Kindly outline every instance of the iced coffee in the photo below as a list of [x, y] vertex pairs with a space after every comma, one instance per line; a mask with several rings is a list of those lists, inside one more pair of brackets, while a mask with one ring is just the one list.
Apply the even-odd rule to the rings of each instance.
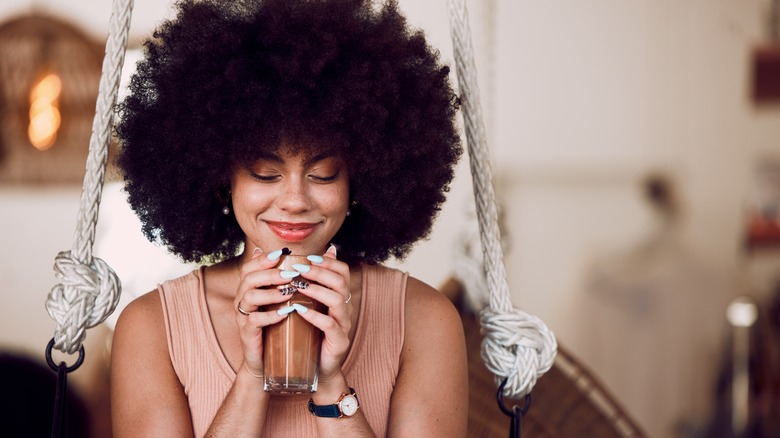
[[[322, 336], [322, 332], [301, 317], [298, 313], [293, 311], [279, 323], [263, 328], [264, 376], [264, 389], [273, 393], [290, 394], [315, 392], [317, 388], [318, 368]], [[307, 287], [308, 281], [302, 281], [299, 277], [290, 284], [280, 287], [280, 293], [288, 295], [290, 299], [282, 303], [269, 306], [265, 310], [274, 311], [291, 306], [296, 303], [321, 312], [325, 312], [325, 307], [320, 303], [299, 292], [297, 289]], [[311, 264], [305, 256], [281, 255], [278, 269], [293, 270], [293, 264]]]

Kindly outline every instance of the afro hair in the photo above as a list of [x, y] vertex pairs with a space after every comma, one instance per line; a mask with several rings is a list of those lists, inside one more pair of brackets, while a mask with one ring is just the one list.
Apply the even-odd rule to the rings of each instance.
[[185, 261], [205, 262], [221, 260], [236, 254], [246, 239], [234, 216], [222, 214], [230, 174], [236, 166], [252, 163], [262, 154], [292, 145], [306, 153], [322, 147], [344, 159], [349, 170], [352, 212], [333, 239], [341, 259], [350, 263], [380, 263], [392, 256], [402, 260], [414, 243], [427, 236], [444, 200], [462, 149], [455, 120], [459, 102], [449, 82], [449, 68], [440, 62], [439, 53], [429, 46], [422, 31], [410, 29], [394, 1], [375, 8], [370, 0], [245, 0], [236, 2], [184, 0], [176, 4], [177, 18], [163, 22], [145, 44], [145, 54], [131, 80], [129, 96], [118, 106], [117, 134], [122, 144], [117, 159], [124, 176], [130, 204], [141, 220], [146, 237], [166, 246]]

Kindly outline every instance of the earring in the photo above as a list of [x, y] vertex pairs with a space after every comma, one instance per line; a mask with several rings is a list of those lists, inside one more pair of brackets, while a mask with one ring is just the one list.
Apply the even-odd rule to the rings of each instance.
[[224, 204], [221, 210], [222, 214], [226, 216], [230, 214], [231, 210], [230, 209], [230, 205], [232, 192], [230, 186], [225, 186], [216, 192], [216, 197], [220, 203]]
[[351, 215], [352, 211], [351, 212], [351, 208], [357, 204], [357, 202], [358, 201], [355, 200], [351, 201], [347, 211], [346, 214], [347, 217]]

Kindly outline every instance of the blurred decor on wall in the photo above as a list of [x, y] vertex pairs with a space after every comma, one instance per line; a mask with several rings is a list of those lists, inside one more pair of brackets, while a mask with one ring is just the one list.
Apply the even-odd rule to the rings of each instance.
[[752, 65], [752, 98], [754, 103], [762, 106], [766, 104], [780, 105], [780, 0], [771, 0], [766, 15], [767, 41], [759, 45], [753, 50]]
[[0, 23], [0, 184], [8, 185], [69, 184], [82, 184], [103, 59], [103, 44], [94, 41], [74, 25], [50, 16], [34, 14], [14, 18]]
[[744, 245], [747, 252], [751, 253], [761, 249], [770, 249], [780, 247], [780, 156], [765, 155], [759, 158], [755, 164], [749, 203], [746, 214], [746, 232]]

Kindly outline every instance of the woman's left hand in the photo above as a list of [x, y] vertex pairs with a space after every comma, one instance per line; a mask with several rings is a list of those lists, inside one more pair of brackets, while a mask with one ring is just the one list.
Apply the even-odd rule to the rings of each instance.
[[353, 305], [350, 301], [350, 270], [349, 265], [336, 259], [336, 252], [335, 247], [331, 246], [322, 258], [322, 263], [312, 262], [308, 272], [301, 272], [301, 277], [311, 281], [310, 285], [304, 289], [299, 288], [299, 292], [325, 305], [328, 309], [328, 313], [322, 313], [312, 309], [302, 312], [298, 312], [303, 318], [323, 332], [324, 336], [322, 343], [318, 381], [319, 386], [325, 384], [341, 373], [340, 366], [342, 361], [350, 346], [349, 334], [352, 326]]

